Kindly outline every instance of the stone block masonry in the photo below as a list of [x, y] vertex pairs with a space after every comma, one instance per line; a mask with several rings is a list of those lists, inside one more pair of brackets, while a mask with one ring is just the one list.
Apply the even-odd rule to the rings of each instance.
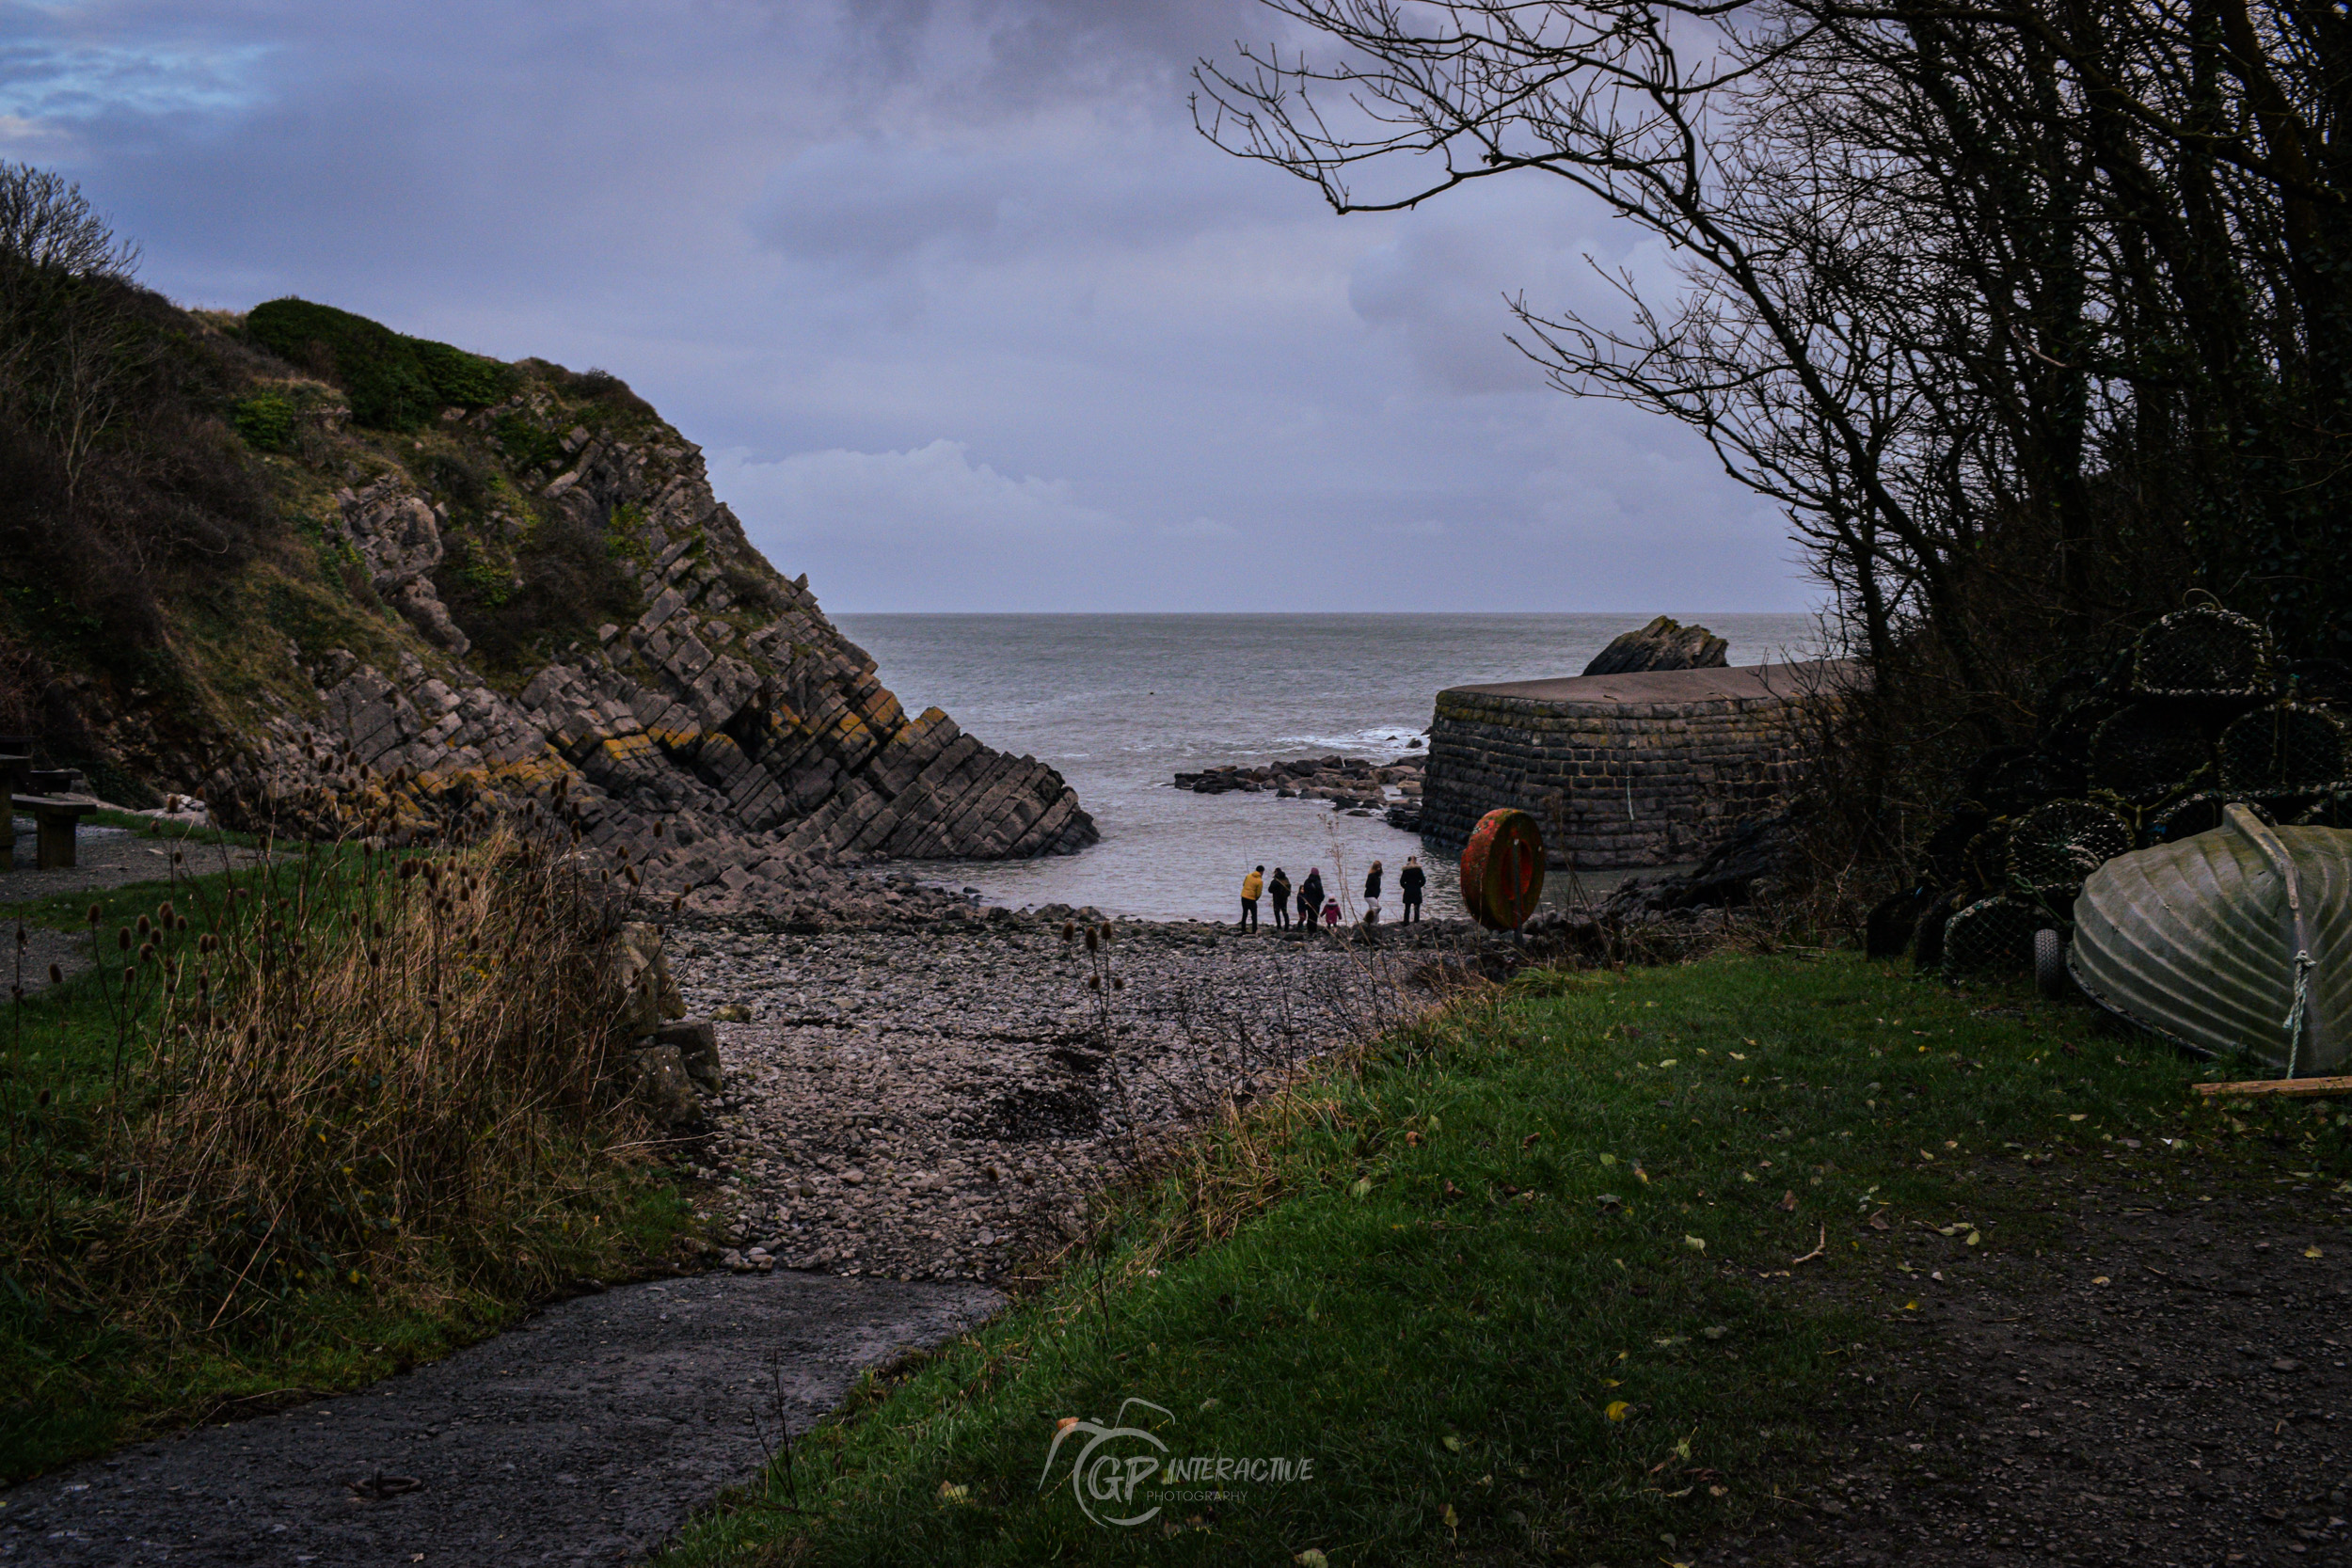
[[1420, 823], [1423, 835], [1450, 847], [1462, 845], [1485, 812], [1503, 806], [1526, 810], [1542, 823], [1551, 865], [1600, 869], [1680, 863], [1703, 858], [1740, 818], [1772, 809], [1784, 799], [1797, 765], [1796, 726], [1802, 705], [1825, 699], [1856, 677], [1856, 667], [1844, 660], [1807, 663], [1663, 671], [1448, 689], [1437, 697]]

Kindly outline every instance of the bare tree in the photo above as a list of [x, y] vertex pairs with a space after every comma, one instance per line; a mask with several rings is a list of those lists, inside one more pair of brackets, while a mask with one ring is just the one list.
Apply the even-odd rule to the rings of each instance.
[[1927, 650], [1953, 689], [1975, 694], [1985, 739], [2024, 711], [2053, 659], [2085, 655], [2107, 626], [2166, 608], [2194, 582], [2266, 617], [2303, 654], [2352, 651], [2352, 600], [2330, 588], [2325, 564], [2352, 547], [2352, 215], [2344, 147], [2352, 141], [2352, 34], [2337, 9], [2298, 0], [2082, 0], [2021, 9], [1943, 0], [1593, 0], [1584, 4], [1489, 0], [1265, 0], [1328, 56], [1257, 49], [1199, 68], [1198, 125], [1219, 147], [1298, 175], [1340, 213], [1407, 209], [1475, 180], [1552, 176], [1662, 239], [1683, 269], [1676, 298], [1645, 299], [1627, 277], [1613, 321], [1514, 300], [1518, 343], [1564, 390], [1628, 400], [1702, 433], [1734, 477], [1780, 503], [1836, 599], [1854, 643], [1886, 670]]

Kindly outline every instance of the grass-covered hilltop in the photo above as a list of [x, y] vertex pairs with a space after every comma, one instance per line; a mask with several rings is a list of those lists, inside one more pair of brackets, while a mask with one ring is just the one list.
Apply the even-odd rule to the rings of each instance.
[[599, 847], [627, 848], [646, 886], [702, 909], [807, 920], [863, 906], [829, 868], [844, 855], [983, 858], [1072, 851], [1094, 840], [1093, 823], [1052, 768], [990, 751], [936, 710], [909, 716], [876, 678], [874, 661], [828, 624], [807, 586], [771, 568], [710, 489], [698, 450], [614, 376], [528, 359], [508, 365], [299, 298], [270, 301], [245, 314], [183, 310], [129, 281], [127, 264], [60, 267], [17, 248], [0, 308], [9, 394], [0, 438], [0, 729], [34, 734], [54, 760], [85, 768], [102, 796], [138, 806], [170, 791], [201, 797], [229, 826], [332, 832], [358, 781], [388, 783], [405, 814], [456, 793], [564, 794]]

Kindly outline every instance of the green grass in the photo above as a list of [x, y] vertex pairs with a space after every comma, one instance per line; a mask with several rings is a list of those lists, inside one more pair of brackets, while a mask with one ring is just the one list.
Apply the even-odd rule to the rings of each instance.
[[[394, 1277], [370, 1276], [277, 1291], [262, 1307], [217, 1326], [172, 1297], [129, 1295], [103, 1286], [108, 1240], [120, 1251], [125, 1173], [108, 1171], [106, 1127], [125, 1100], [135, 1109], [158, 999], [151, 974], [124, 989], [118, 936], [169, 899], [202, 930], [226, 933], [289, 893], [307, 863], [313, 889], [347, 886], [324, 871], [358, 862], [356, 847], [293, 847], [277, 872], [211, 873], [0, 906], [5, 931], [22, 924], [88, 932], [87, 911], [96, 905], [99, 965], [0, 1013], [0, 1237], [87, 1237], [79, 1270], [37, 1269], [11, 1247], [0, 1247], [0, 1486], [163, 1430], [259, 1411], [312, 1394], [354, 1388], [489, 1335], [521, 1316], [532, 1293], [516, 1270], [501, 1276], [456, 1261], [431, 1237], [421, 1238]], [[628, 1277], [659, 1265], [694, 1227], [691, 1204], [663, 1172], [645, 1166], [600, 1170], [587, 1160], [555, 1202], [541, 1194], [512, 1218], [511, 1242], [531, 1254], [531, 1281]], [[200, 866], [202, 844], [244, 837], [162, 826]], [[312, 901], [310, 936], [350, 905], [330, 895]], [[246, 894], [228, 897], [232, 879]]]
[[[2046, 1188], [2060, 1174], [2228, 1183], [2285, 1161], [2344, 1175], [2346, 1140], [2333, 1113], [2191, 1111], [2188, 1085], [2214, 1069], [2101, 1029], [2089, 1012], [2002, 990], [1962, 993], [1849, 957], [1776, 956], [1587, 977], [1530, 975], [1501, 999], [1461, 1006], [1208, 1142], [1197, 1163], [1125, 1196], [1105, 1216], [1101, 1248], [980, 1332], [867, 1384], [751, 1494], [697, 1522], [663, 1562], [1289, 1561], [1315, 1550], [1332, 1563], [1479, 1560], [1651, 1561], [1753, 1516], [1809, 1472], [1815, 1441], [1837, 1411], [1836, 1368], [1904, 1315], [1906, 1281], [1974, 1248], [2033, 1251], [2056, 1236]], [[1081, 1428], [1049, 1471], [1047, 1452], [1063, 1418], [1115, 1424], [1124, 1413], [1180, 1456], [1312, 1459], [1311, 1478], [1229, 1482], [1223, 1498], [1155, 1498], [1156, 1478], [1105, 1513], [1158, 1513], [1131, 1528], [1089, 1522], [1069, 1473]], [[1133, 1437], [1102, 1452], [1148, 1454]]]

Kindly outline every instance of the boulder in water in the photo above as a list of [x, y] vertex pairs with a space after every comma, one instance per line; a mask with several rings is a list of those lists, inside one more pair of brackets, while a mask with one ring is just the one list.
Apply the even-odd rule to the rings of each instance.
[[1728, 643], [1701, 626], [1685, 626], [1661, 614], [1641, 629], [1619, 635], [1581, 672], [1586, 676], [1617, 674], [1653, 671], [1725, 667]]

